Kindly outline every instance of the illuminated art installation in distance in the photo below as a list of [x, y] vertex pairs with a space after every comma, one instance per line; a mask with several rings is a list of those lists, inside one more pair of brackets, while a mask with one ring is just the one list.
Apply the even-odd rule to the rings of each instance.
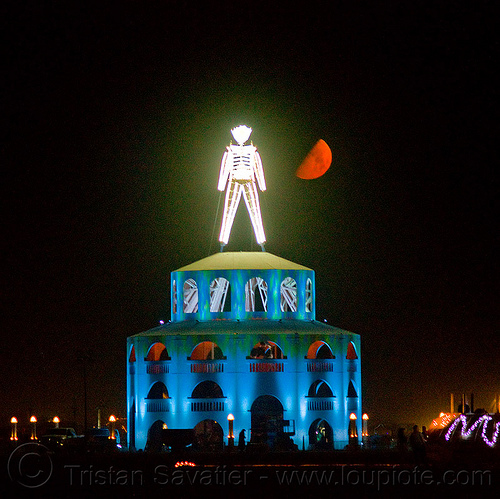
[[229, 144], [222, 158], [218, 185], [218, 190], [223, 192], [226, 188], [226, 193], [219, 240], [221, 244], [221, 250], [228, 242], [235, 216], [242, 194], [251, 220], [257, 242], [264, 251], [265, 236], [262, 219], [257, 188], [257, 183], [261, 191], [265, 191], [266, 187], [261, 158], [254, 144], [245, 145], [253, 129], [244, 125], [240, 125], [231, 130], [232, 135], [238, 144]]

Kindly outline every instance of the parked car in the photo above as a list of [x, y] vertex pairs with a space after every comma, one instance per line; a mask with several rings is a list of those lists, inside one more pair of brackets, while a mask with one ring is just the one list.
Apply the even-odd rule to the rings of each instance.
[[114, 439], [111, 438], [110, 430], [107, 428], [93, 428], [89, 430], [87, 437], [87, 450], [92, 451], [103, 452], [107, 452], [121, 450], [120, 439], [119, 434], [117, 430], [114, 431]]
[[54, 428], [40, 438], [40, 442], [47, 447], [52, 450], [58, 450], [64, 447], [76, 445], [81, 442], [83, 437], [77, 434], [73, 428]]

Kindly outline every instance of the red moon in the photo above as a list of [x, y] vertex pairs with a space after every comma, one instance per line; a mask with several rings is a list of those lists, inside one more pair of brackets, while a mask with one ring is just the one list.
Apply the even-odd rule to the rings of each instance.
[[302, 179], [314, 179], [323, 175], [330, 167], [332, 160], [332, 153], [330, 148], [324, 140], [320, 139], [310, 151], [296, 171], [296, 176]]

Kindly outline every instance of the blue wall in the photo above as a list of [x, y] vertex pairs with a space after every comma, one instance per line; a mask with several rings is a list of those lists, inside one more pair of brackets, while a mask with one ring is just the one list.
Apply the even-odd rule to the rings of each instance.
[[[325, 419], [333, 429], [333, 446], [340, 449], [348, 444], [349, 415], [353, 412], [357, 415], [358, 438], [361, 438], [361, 389], [360, 340], [359, 335], [315, 321], [314, 272], [310, 270], [269, 269], [265, 270], [214, 270], [171, 272], [171, 287], [176, 280], [177, 298], [177, 312], [172, 314], [172, 322], [128, 338], [127, 359], [127, 393], [129, 444], [138, 449], [145, 448], [150, 427], [157, 421], [161, 421], [169, 428], [192, 428], [201, 421], [208, 419], [217, 421], [223, 429], [226, 438], [228, 433], [228, 414], [233, 414], [235, 436], [244, 428], [250, 440], [252, 403], [261, 395], [275, 396], [283, 406], [283, 419], [294, 421], [296, 433], [292, 438], [300, 448], [309, 446], [309, 430], [314, 420]], [[268, 312], [245, 312], [245, 282], [253, 277], [262, 277], [268, 284]], [[209, 287], [212, 280], [219, 277], [225, 277], [231, 283], [231, 312], [209, 312]], [[297, 312], [281, 312], [280, 307], [280, 286], [285, 277], [292, 277], [297, 283]], [[196, 314], [183, 313], [183, 283], [190, 278], [197, 282], [199, 306]], [[214, 342], [222, 351], [224, 358], [217, 360], [189, 360], [193, 349], [203, 341]], [[249, 358], [253, 346], [260, 341], [272, 342], [279, 346], [285, 358], [261, 359]], [[199, 383], [207, 380], [214, 381], [222, 388], [223, 398], [207, 399], [192, 399], [192, 392]], [[328, 344], [335, 358], [331, 359], [307, 359], [309, 346], [316, 341], [323, 341]], [[308, 395], [311, 385], [318, 380], [326, 381], [333, 393], [333, 397], [312, 397]], [[168, 360], [145, 360], [152, 345], [157, 342], [163, 343], [168, 353]], [[168, 389], [168, 398], [152, 400], [146, 398], [152, 386], [160, 380]], [[311, 279], [313, 298], [311, 312], [305, 311], [305, 291], [307, 279]], [[357, 359], [346, 359], [349, 343], [354, 345]], [[357, 396], [347, 397], [351, 381]], [[129, 357], [134, 349], [135, 362]]]

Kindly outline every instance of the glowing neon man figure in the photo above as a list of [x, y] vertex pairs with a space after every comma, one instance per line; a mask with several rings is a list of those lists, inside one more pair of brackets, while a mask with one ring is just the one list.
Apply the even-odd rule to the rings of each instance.
[[258, 244], [264, 249], [264, 244], [266, 240], [264, 232], [256, 182], [261, 191], [266, 191], [266, 186], [261, 159], [256, 147], [252, 144], [244, 145], [253, 130], [243, 124], [231, 130], [232, 135], [236, 141], [237, 145], [232, 144], [227, 147], [222, 159], [218, 187], [218, 191], [224, 191], [227, 187], [219, 240], [221, 244], [221, 251], [228, 242], [235, 216], [242, 194], [244, 198]]

